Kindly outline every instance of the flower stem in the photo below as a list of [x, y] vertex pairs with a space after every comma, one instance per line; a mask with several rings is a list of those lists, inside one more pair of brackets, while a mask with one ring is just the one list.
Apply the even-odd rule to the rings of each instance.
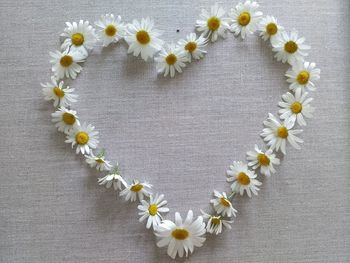
[[228, 199], [231, 199], [235, 196], [236, 192], [234, 191], [233, 191], [229, 194]]

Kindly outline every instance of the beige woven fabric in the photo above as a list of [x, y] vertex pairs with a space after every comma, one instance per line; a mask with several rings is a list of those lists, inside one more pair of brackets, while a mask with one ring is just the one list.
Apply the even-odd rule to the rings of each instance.
[[[43, 101], [39, 83], [48, 81], [50, 77], [49, 52], [59, 47], [58, 37], [64, 26], [64, 22], [82, 19], [93, 21], [106, 12], [120, 14], [127, 20], [149, 16], [154, 18], [159, 29], [164, 30], [164, 39], [169, 42], [176, 41], [191, 31], [202, 8], [208, 8], [213, 1], [106, 1], [35, 1], [1, 0], [0, 5], [1, 14], [0, 65], [0, 132], [1, 136], [0, 153], [1, 174], [0, 179], [0, 262], [133, 262], [171, 262], [164, 249], [156, 248], [154, 235], [138, 222], [136, 205], [127, 205], [111, 191], [97, 186], [97, 173], [88, 168], [80, 158], [64, 142], [64, 136], [56, 131], [50, 120], [52, 105]], [[192, 208], [197, 216], [200, 208], [207, 209], [213, 188], [228, 191], [229, 186], [225, 181], [225, 171], [232, 160], [244, 160], [246, 151], [252, 149], [255, 143], [262, 145], [259, 135], [268, 112], [277, 113], [280, 95], [287, 91], [284, 74], [288, 67], [275, 61], [270, 48], [255, 35], [242, 42], [230, 35], [227, 40], [210, 45], [205, 59], [190, 65], [183, 74], [171, 80], [156, 76], [155, 64], [126, 55], [127, 46], [123, 44], [103, 50], [96, 49], [84, 66], [84, 71], [72, 85], [80, 96], [76, 107], [82, 120], [93, 123], [100, 132], [100, 146], [106, 148], [108, 158], [119, 161], [124, 177], [150, 180], [156, 192], [165, 193], [171, 211], [167, 218], [173, 218], [175, 210], [183, 213]], [[350, 196], [349, 192], [350, 152], [349, 123], [350, 51], [350, 4], [347, 0], [287, 1], [266, 0], [262, 4], [262, 12], [276, 16], [285, 27], [298, 29], [312, 47], [309, 60], [317, 62], [322, 71], [322, 79], [317, 92], [312, 93], [317, 110], [314, 119], [310, 120], [302, 136], [305, 142], [301, 151], [294, 150], [290, 147], [276, 175], [264, 180], [258, 198], [236, 198], [235, 205], [239, 213], [231, 231], [217, 237], [209, 237], [203, 248], [197, 250], [186, 262], [350, 262]], [[226, 8], [231, 8], [237, 1], [219, 1]]]

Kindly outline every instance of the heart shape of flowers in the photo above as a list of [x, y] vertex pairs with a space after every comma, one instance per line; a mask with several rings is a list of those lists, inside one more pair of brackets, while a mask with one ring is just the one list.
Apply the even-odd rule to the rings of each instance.
[[[75, 147], [77, 154], [81, 153], [91, 167], [104, 173], [98, 180], [99, 184], [116, 191], [128, 201], [140, 201], [138, 208], [141, 222], [146, 220], [146, 229], [153, 228], [155, 234], [159, 239], [157, 243], [158, 248], [167, 246], [167, 252], [170, 257], [183, 256], [193, 252], [194, 248], [202, 246], [206, 239], [205, 234], [220, 234], [224, 228], [230, 229], [237, 212], [232, 203], [233, 197], [237, 194], [257, 195], [261, 182], [257, 179], [258, 175], [269, 176], [275, 172], [275, 166], [281, 164], [275, 153], [279, 151], [286, 155], [286, 142], [298, 150], [303, 140], [298, 137], [302, 130], [295, 129], [295, 125], [306, 126], [306, 118], [311, 118], [314, 108], [310, 105], [312, 98], [308, 97], [307, 90], [315, 91], [315, 82], [320, 78], [320, 71], [315, 64], [304, 61], [310, 47], [304, 44], [305, 38], [299, 37], [296, 30], [288, 34], [273, 16], [263, 17], [256, 2], [246, 1], [231, 9], [227, 17], [225, 10], [217, 5], [212, 6], [210, 11], [203, 10], [195, 25], [201, 36], [191, 33], [184, 39], [179, 40], [177, 44], [164, 45], [164, 41], [160, 40], [161, 32], [155, 29], [153, 20], [149, 18], [127, 24], [123, 23], [120, 16], [109, 14], [103, 16], [95, 23], [97, 30], [87, 21], [68, 23], [61, 36], [63, 40], [60, 51], [50, 52], [53, 76], [50, 83], [42, 84], [45, 100], [52, 100], [56, 110], [52, 115], [52, 120], [59, 131], [65, 133], [67, 137], [65, 142]], [[122, 177], [117, 164], [113, 165], [105, 157], [105, 151], [101, 150], [97, 153], [99, 134], [91, 124], [81, 123], [76, 111], [72, 109], [72, 104], [78, 100], [74, 89], [64, 85], [64, 78], [75, 79], [82, 69], [81, 63], [85, 61], [92, 50], [100, 43], [104, 47], [124, 39], [129, 46], [128, 52], [147, 61], [154, 59], [158, 72], [171, 77], [182, 72], [188, 62], [203, 58], [206, 52], [205, 48], [210, 41], [215, 42], [220, 37], [224, 38], [229, 30], [243, 39], [257, 31], [264, 41], [269, 40], [277, 60], [292, 66], [285, 74], [291, 91], [284, 94], [280, 103], [279, 118], [269, 113], [261, 135], [266, 143], [265, 147], [255, 146], [253, 150], [247, 152], [247, 163], [234, 161], [227, 171], [227, 181], [232, 182], [230, 194], [213, 190], [214, 197], [210, 201], [214, 210], [208, 213], [201, 210], [202, 215], [195, 217], [190, 209], [184, 220], [177, 211], [174, 222], [163, 217], [169, 210], [163, 194], [152, 194], [152, 185], [147, 182], [141, 182], [135, 179], [131, 182]]]

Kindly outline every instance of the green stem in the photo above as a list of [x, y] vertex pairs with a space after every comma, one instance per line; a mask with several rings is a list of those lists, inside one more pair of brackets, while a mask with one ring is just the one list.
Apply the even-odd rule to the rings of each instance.
[[231, 199], [235, 196], [236, 192], [234, 191], [233, 191], [229, 194], [228, 199], [232, 200]]
[[101, 149], [101, 150], [97, 155], [98, 158], [101, 158], [105, 156], [105, 149]]
[[111, 170], [113, 174], [119, 174], [120, 176], [119, 166], [118, 162], [112, 169], [113, 170]]

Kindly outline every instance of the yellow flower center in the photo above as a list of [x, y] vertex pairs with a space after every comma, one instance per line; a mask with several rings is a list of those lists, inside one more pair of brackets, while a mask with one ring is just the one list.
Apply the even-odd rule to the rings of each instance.
[[250, 13], [246, 12], [243, 12], [239, 15], [238, 19], [238, 23], [242, 26], [247, 26], [250, 22], [251, 18]]
[[291, 111], [295, 114], [297, 114], [301, 112], [302, 110], [302, 105], [301, 103], [296, 101], [297, 102], [292, 103], [292, 105], [290, 107]]
[[101, 158], [99, 158], [94, 161], [99, 164], [103, 164], [106, 162]]
[[249, 176], [245, 173], [244, 172], [240, 172], [237, 177], [237, 181], [242, 185], [248, 185], [250, 184], [250, 180]]
[[297, 77], [297, 81], [300, 85], [304, 85], [308, 83], [310, 75], [309, 72], [304, 70], [305, 71], [301, 71], [298, 75]]
[[214, 217], [215, 216], [211, 217], [211, 222], [213, 225], [217, 225], [220, 224], [221, 220], [221, 217], [220, 216]]
[[77, 46], [81, 46], [84, 42], [84, 36], [80, 33], [76, 33], [72, 35], [71, 40], [73, 44]]
[[186, 229], [178, 228], [172, 231], [172, 235], [175, 239], [180, 240], [184, 240], [189, 236], [189, 232]]
[[227, 199], [223, 197], [221, 197], [220, 200], [220, 204], [226, 207], [230, 207], [231, 205], [230, 201]]
[[58, 87], [54, 87], [53, 89], [53, 93], [58, 97], [60, 98], [64, 97], [65, 94], [63, 90]]
[[207, 25], [210, 30], [215, 31], [220, 27], [220, 23], [221, 23], [219, 18], [215, 16], [212, 17], [207, 20]]
[[78, 132], [76, 135], [76, 141], [79, 145], [83, 145], [87, 143], [89, 140], [89, 136], [86, 132], [80, 131], [82, 132]]
[[148, 209], [149, 213], [151, 216], [155, 216], [157, 214], [158, 208], [156, 204], [151, 204]]
[[132, 186], [131, 186], [130, 190], [134, 192], [138, 192], [142, 190], [143, 186], [143, 185], [139, 183], [137, 184], [136, 184]]
[[295, 53], [297, 51], [298, 47], [297, 43], [296, 43], [293, 41], [287, 41], [289, 42], [285, 43], [284, 48], [285, 51], [291, 54]]
[[171, 53], [171, 54], [168, 55], [165, 59], [167, 64], [170, 65], [174, 65], [176, 63], [177, 59], [176, 55], [175, 55]]
[[257, 159], [260, 165], [264, 166], [268, 166], [270, 164], [270, 160], [265, 154], [261, 153], [262, 154], [258, 154]]
[[270, 24], [266, 25], [266, 32], [270, 35], [275, 35], [277, 33], [278, 29], [277, 25], [274, 23], [268, 23]]
[[277, 136], [284, 139], [288, 137], [288, 131], [286, 127], [282, 126], [278, 128], [277, 131]]
[[113, 25], [111, 24], [107, 26], [104, 31], [105, 31], [105, 34], [110, 37], [116, 36], [115, 35], [117, 32], [117, 28]]
[[136, 38], [139, 43], [145, 45], [149, 43], [150, 41], [150, 37], [148, 33], [149, 32], [147, 32], [143, 30], [136, 32]]
[[69, 67], [73, 62], [73, 57], [69, 55], [67, 55], [63, 56], [60, 60], [60, 62], [61, 66], [65, 67]]
[[64, 122], [65, 123], [68, 125], [73, 125], [75, 123], [76, 119], [74, 115], [70, 113], [66, 112], [64, 114], [63, 112], [62, 119]]
[[195, 42], [188, 42], [185, 46], [184, 48], [186, 48], [184, 49], [191, 53], [196, 50], [197, 46], [197, 43]]

